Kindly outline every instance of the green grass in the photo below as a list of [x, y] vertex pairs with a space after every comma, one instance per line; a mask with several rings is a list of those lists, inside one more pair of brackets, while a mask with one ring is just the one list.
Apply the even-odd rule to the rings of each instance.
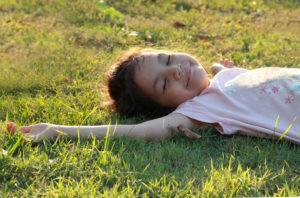
[[[288, 142], [280, 142], [264, 139], [239, 136], [226, 137], [210, 130], [198, 131], [204, 137], [199, 141], [191, 141], [183, 137], [178, 137], [168, 140], [154, 143], [131, 139], [109, 139], [106, 144], [104, 139], [63, 139], [53, 142], [43, 142], [36, 145], [24, 145], [18, 136], [9, 137], [5, 129], [6, 121], [12, 121], [21, 126], [42, 122], [71, 125], [95, 125], [113, 123], [135, 123], [144, 120], [140, 118], [126, 119], [113, 114], [107, 108], [108, 97], [105, 88], [105, 79], [114, 61], [127, 49], [138, 46], [179, 51], [192, 54], [208, 69], [212, 63], [224, 58], [232, 59], [240, 67], [248, 69], [273, 66], [284, 67], [300, 67], [300, 4], [298, 0], [281, 1], [255, 0], [256, 1], [214, 0], [195, 1], [191, 0], [112, 0], [108, 1], [76, 0], [69, 1], [57, 0], [2, 0], [0, 6], [0, 194], [5, 197], [35, 196], [84, 197], [98, 196], [115, 197], [148, 197], [194, 197], [288, 196], [300, 196], [300, 147]], [[211, 37], [208, 42], [194, 37], [199, 33], [205, 34]], [[172, 23], [177, 21], [182, 22], [187, 26], [180, 28], [173, 27]], [[129, 36], [133, 31], [138, 32], [138, 36]], [[222, 39], [211, 39], [218, 34]]]

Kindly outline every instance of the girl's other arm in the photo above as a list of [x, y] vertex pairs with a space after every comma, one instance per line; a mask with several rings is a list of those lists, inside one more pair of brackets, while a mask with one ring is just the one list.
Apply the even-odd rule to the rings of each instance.
[[234, 65], [233, 61], [230, 61], [227, 59], [223, 60], [220, 60], [219, 63], [216, 63], [212, 65], [211, 70], [213, 74], [214, 75], [215, 75], [221, 71], [225, 69], [232, 68], [234, 67]]

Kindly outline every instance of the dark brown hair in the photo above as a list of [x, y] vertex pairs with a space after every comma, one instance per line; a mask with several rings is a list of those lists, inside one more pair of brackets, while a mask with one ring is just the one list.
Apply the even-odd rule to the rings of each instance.
[[135, 71], [139, 63], [137, 59], [145, 50], [136, 49], [132, 49], [123, 55], [118, 59], [113, 72], [109, 76], [107, 80], [108, 92], [113, 101], [113, 109], [117, 112], [122, 116], [129, 116], [127, 117], [142, 115], [150, 118], [159, 117], [169, 114], [170, 112], [174, 110], [160, 105], [153, 101], [146, 95], [143, 92], [137, 85], [134, 80]]

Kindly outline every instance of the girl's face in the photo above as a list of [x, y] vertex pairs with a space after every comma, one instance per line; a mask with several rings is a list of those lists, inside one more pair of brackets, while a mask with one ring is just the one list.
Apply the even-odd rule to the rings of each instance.
[[205, 71], [195, 58], [189, 55], [181, 53], [143, 53], [138, 59], [139, 65], [135, 72], [135, 81], [145, 94], [149, 96], [152, 100], [165, 107], [176, 108], [182, 103], [198, 95], [209, 86], [210, 83]]

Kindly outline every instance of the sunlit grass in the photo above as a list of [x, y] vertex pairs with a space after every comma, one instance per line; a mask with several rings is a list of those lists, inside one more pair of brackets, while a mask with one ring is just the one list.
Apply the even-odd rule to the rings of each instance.
[[[220, 135], [212, 130], [198, 131], [203, 137], [198, 141], [191, 141], [183, 137], [179, 137], [154, 143], [125, 138], [83, 139], [77, 138], [57, 140], [53, 142], [45, 141], [36, 145], [24, 144], [19, 134], [10, 137], [5, 129], [6, 122], [14, 121], [19, 126], [43, 122], [70, 125], [88, 125], [134, 123], [141, 121], [145, 118], [121, 118], [110, 112], [107, 106], [108, 99], [105, 87], [105, 80], [116, 58], [131, 46], [150, 47], [192, 53], [208, 70], [212, 63], [224, 58], [234, 59], [236, 65], [248, 69], [273, 66], [286, 67], [299, 67], [300, 58], [299, 21], [300, 10], [298, 1], [262, 1], [207, 0], [203, 1], [161, 0], [154, 1], [136, 0], [104, 1], [83, 0], [69, 1], [58, 0], [48, 1], [33, 1], [25, 0], [17, 1], [5, 0], [0, 2], [0, 180], [0, 194], [7, 197], [34, 196], [89, 197], [93, 196], [124, 197], [142, 196], [157, 197], [224, 196], [228, 197], [259, 196], [299, 196], [300, 192], [299, 177], [300, 147], [288, 142], [238, 136], [228, 137]], [[217, 35], [222, 39], [201, 40], [194, 36], [200, 32], [212, 38]], [[177, 21], [184, 23], [186, 27], [176, 28], [171, 25]], [[138, 32], [135, 36], [129, 33]]]

